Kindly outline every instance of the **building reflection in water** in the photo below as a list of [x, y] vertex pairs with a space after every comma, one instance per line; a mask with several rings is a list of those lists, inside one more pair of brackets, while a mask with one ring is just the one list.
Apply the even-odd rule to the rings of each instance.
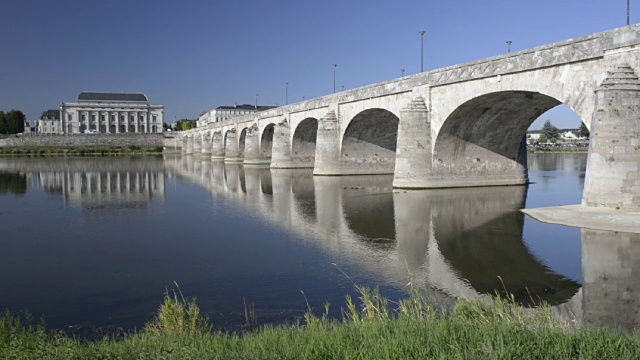
[[[147, 206], [152, 200], [163, 200], [165, 196], [165, 178], [162, 160], [158, 159], [116, 159], [102, 158], [76, 159], [72, 162], [68, 162], [63, 159], [38, 159], [15, 161], [8, 160], [0, 161], [0, 170], [35, 174], [39, 181], [40, 186], [49, 193], [62, 194], [67, 205], [86, 209], [105, 208], [134, 208]], [[7, 176], [0, 176], [0, 185], [2, 181]]]
[[[498, 293], [512, 293], [518, 302], [530, 306], [542, 300], [548, 302], [557, 316], [589, 325], [621, 326], [628, 329], [637, 328], [639, 300], [634, 291], [639, 280], [636, 271], [640, 271], [640, 246], [636, 235], [582, 230], [584, 286], [555, 272], [529, 251], [523, 240], [524, 215], [518, 210], [526, 206], [527, 186], [522, 186], [405, 191], [392, 189], [390, 176], [374, 176], [314, 177], [311, 170], [270, 169], [266, 167], [250, 167], [188, 157], [165, 160], [168, 170], [209, 190], [213, 195], [234, 200], [262, 218], [298, 235], [300, 239], [331, 254], [340, 262], [352, 264], [384, 282], [401, 288], [410, 282], [434, 298], [447, 302], [456, 297], [475, 299]], [[547, 169], [554, 170], [553, 166], [537, 163]], [[562, 166], [577, 167], [572, 161]]]

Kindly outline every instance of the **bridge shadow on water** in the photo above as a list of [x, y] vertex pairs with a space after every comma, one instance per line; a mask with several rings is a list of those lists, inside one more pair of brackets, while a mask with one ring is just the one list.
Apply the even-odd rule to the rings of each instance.
[[[637, 329], [637, 318], [628, 315], [638, 313], [638, 298], [632, 290], [640, 288], [634, 272], [640, 271], [640, 246], [636, 235], [583, 229], [581, 234], [583, 279], [581, 283], [554, 270], [549, 261], [530, 249], [532, 239], [524, 240], [525, 216], [518, 210], [526, 207], [528, 186], [516, 186], [423, 190], [393, 190], [392, 185], [393, 176], [381, 175], [327, 177], [313, 175], [310, 169], [270, 169], [266, 167], [249, 167], [188, 157], [165, 161], [168, 169], [208, 189], [216, 196], [234, 199], [265, 219], [296, 235], [304, 242], [351, 264], [384, 282], [401, 288], [409, 282], [445, 304], [453, 297], [476, 299], [495, 294], [503, 295], [512, 294], [518, 302], [526, 306], [532, 306], [542, 301], [548, 302], [557, 316], [589, 325], [600, 325]], [[534, 169], [541, 163], [541, 171], [551, 170], [552, 165], [534, 161]], [[193, 168], [192, 163], [200, 162], [199, 171], [186, 172], [181, 169]], [[572, 162], [569, 166], [583, 168]]]

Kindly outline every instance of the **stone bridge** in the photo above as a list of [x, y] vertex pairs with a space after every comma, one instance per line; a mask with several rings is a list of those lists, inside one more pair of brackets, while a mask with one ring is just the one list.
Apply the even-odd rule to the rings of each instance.
[[433, 188], [528, 184], [525, 136], [528, 128], [541, 114], [560, 104], [565, 104], [578, 114], [592, 132], [583, 200], [584, 207], [600, 207], [640, 211], [640, 168], [640, 142], [637, 112], [640, 108], [640, 82], [635, 70], [640, 71], [640, 26], [634, 25], [541, 47], [423, 73], [236, 118], [232, 120], [178, 133], [174, 139], [165, 139], [165, 147], [179, 148], [183, 154], [248, 164], [270, 164], [270, 168], [313, 168], [313, 175], [394, 174], [393, 186], [397, 188]]

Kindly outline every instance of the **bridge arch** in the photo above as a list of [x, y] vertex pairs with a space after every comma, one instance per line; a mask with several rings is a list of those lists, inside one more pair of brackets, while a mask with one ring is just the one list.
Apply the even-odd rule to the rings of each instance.
[[340, 162], [343, 174], [393, 174], [395, 166], [399, 117], [391, 111], [380, 108], [371, 108], [360, 112], [353, 117], [346, 128], [342, 137]]
[[244, 126], [240, 132], [240, 135], [238, 141], [238, 149], [239, 157], [245, 158], [244, 157], [246, 145], [246, 140], [247, 132], [248, 128]]
[[435, 139], [433, 150], [433, 168], [435, 177], [451, 186], [498, 185], [507, 185], [524, 184], [528, 183], [526, 144], [526, 133], [531, 124], [544, 113], [563, 103], [558, 98], [535, 91], [512, 90], [486, 93], [470, 99], [458, 105], [444, 120]]
[[272, 153], [274, 136], [275, 128], [275, 123], [268, 123], [264, 128], [261, 135], [260, 140], [260, 156], [262, 159], [269, 160], [272, 158]]
[[224, 140], [224, 146], [225, 162], [234, 162], [243, 161], [239, 155], [238, 146], [238, 135], [235, 127], [225, 131]]
[[314, 167], [317, 136], [318, 126], [318, 119], [310, 117], [301, 121], [295, 129], [293, 134], [291, 146], [292, 162], [293, 166], [301, 168], [306, 167]]

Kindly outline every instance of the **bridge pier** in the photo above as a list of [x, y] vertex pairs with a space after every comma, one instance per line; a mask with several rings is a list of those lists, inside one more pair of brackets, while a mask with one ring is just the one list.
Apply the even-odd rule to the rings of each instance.
[[340, 175], [340, 145], [338, 127], [338, 120], [333, 110], [322, 117], [319, 122], [316, 143], [316, 149], [314, 175]]
[[188, 138], [186, 135], [182, 135], [180, 138], [181, 146], [181, 153], [182, 155], [186, 155], [187, 150], [188, 146]]
[[212, 136], [211, 143], [211, 159], [214, 160], [223, 160], [224, 158], [224, 148], [222, 139], [222, 135], [220, 131], [215, 131]]
[[186, 155], [192, 155], [194, 151], [194, 141], [193, 136], [192, 134], [187, 136], [187, 140]]
[[640, 211], [640, 121], [637, 116], [640, 112], [640, 81], [637, 75], [629, 65], [623, 65], [610, 72], [608, 76], [596, 91], [596, 103], [594, 116], [591, 125], [591, 133], [582, 207], [601, 207], [629, 211]]
[[265, 164], [269, 164], [269, 160], [261, 157], [259, 139], [259, 133], [258, 128], [256, 124], [247, 129], [245, 140], [244, 160], [244, 164], [256, 165]]
[[275, 125], [274, 129], [271, 162], [271, 168], [292, 168], [293, 164], [291, 150], [291, 137], [289, 124], [286, 119], [282, 122]]
[[193, 154], [196, 155], [200, 155], [202, 151], [202, 135], [199, 133], [198, 133], [194, 135], [193, 140]]
[[428, 110], [422, 97], [415, 97], [400, 113], [400, 120], [398, 126], [398, 135], [395, 168], [393, 186], [397, 188], [422, 188], [429, 187], [428, 179], [432, 172], [432, 151], [431, 126]]
[[210, 159], [211, 157], [211, 152], [212, 148], [210, 140], [209, 141], [210, 137], [208, 133], [204, 133], [202, 136], [201, 145], [201, 155], [205, 158]]
[[243, 160], [239, 153], [237, 137], [237, 133], [235, 129], [230, 129], [232, 130], [227, 131], [226, 135], [225, 144], [225, 150], [224, 155], [225, 153], [224, 161], [227, 163], [235, 163], [242, 162]]

